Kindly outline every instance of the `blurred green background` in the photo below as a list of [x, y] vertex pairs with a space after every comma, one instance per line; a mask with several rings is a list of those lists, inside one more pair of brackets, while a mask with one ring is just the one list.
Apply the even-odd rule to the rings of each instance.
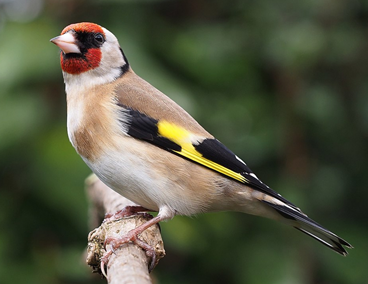
[[290, 283], [311, 284], [368, 283], [368, 223], [367, 219], [368, 149], [368, 1], [334, 0], [266, 0], [254, 1], [184, 0], [180, 1], [56, 0], [0, 0], [0, 261], [0, 283], [52, 283], [105, 283], [83, 264], [88, 231], [88, 204], [84, 191], [84, 180], [90, 172], [69, 143], [66, 131], [66, 107], [63, 81], [59, 63], [59, 50], [48, 40], [60, 33], [65, 26], [73, 22], [92, 21], [106, 27], [116, 35], [135, 72], [178, 102], [215, 136], [247, 162], [260, 178], [302, 209], [311, 217], [348, 241], [355, 247], [345, 259], [298, 231], [272, 221], [237, 213], [212, 213], [190, 218], [179, 216], [161, 226], [167, 254], [153, 273], [157, 283]]

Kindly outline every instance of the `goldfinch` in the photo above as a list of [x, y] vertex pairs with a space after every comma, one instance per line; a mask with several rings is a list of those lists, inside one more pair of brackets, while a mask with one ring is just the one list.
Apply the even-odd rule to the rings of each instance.
[[153, 224], [172, 218], [176, 215], [190, 215], [213, 211], [238, 211], [282, 221], [307, 234], [342, 255], [347, 255], [345, 248], [353, 248], [349, 243], [309, 218], [300, 209], [262, 182], [243, 161], [209, 133], [183, 109], [168, 97], [134, 73], [115, 36], [108, 30], [94, 23], [83, 22], [70, 25], [63, 29], [60, 35], [50, 40], [61, 49], [60, 58], [61, 66], [66, 88], [67, 100], [67, 125], [69, 140], [87, 165], [105, 184], [120, 194], [150, 211], [158, 211], [158, 215], [123, 238], [120, 243], [136, 240], [138, 234]]

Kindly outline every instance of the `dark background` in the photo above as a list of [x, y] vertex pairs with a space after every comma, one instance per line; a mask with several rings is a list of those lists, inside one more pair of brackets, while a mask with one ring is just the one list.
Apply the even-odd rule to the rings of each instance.
[[161, 226], [167, 254], [153, 274], [158, 283], [292, 283], [311, 284], [368, 283], [367, 209], [368, 159], [368, 2], [345, 0], [273, 0], [247, 1], [234, 0], [139, 1], [9, 0], [0, 3], [0, 283], [50, 284], [57, 283], [104, 283], [85, 266], [83, 254], [88, 234], [88, 205], [84, 191], [84, 179], [91, 173], [69, 143], [66, 131], [66, 106], [63, 80], [59, 64], [59, 50], [48, 41], [70, 23], [85, 21], [96, 22], [116, 34], [135, 72], [175, 100], [193, 115], [201, 124], [245, 161], [261, 179], [301, 208], [311, 217], [348, 241], [355, 247], [346, 259], [295, 230], [275, 222], [238, 213], [211, 213], [191, 218], [179, 216]]

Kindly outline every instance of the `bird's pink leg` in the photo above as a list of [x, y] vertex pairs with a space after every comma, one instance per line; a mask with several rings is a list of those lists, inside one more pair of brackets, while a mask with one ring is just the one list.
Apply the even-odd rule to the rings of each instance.
[[104, 222], [115, 220], [122, 218], [131, 216], [141, 212], [146, 212], [153, 211], [141, 206], [126, 206], [125, 208], [114, 213], [106, 213], [105, 216]]
[[[152, 271], [156, 262], [156, 254], [154, 248], [138, 238], [138, 235], [150, 227], [167, 218], [158, 215], [145, 223], [128, 232], [124, 237], [116, 238], [109, 237], [105, 239], [104, 245], [111, 245], [111, 250], [106, 253], [101, 259], [101, 269], [102, 273], [106, 276], [104, 267], [108, 264], [109, 259], [112, 253], [124, 244], [132, 242], [142, 248], [146, 252], [147, 256], [151, 257], [151, 263], [149, 267], [149, 271]], [[144, 211], [148, 211], [146, 208], [134, 206], [129, 206], [118, 212], [112, 215], [107, 215], [108, 219], [116, 219], [129, 216]]]

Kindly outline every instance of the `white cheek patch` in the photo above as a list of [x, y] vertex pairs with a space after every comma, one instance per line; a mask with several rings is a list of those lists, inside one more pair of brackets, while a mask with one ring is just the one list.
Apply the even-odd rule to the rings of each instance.
[[101, 66], [105, 65], [106, 64], [111, 68], [119, 68], [127, 63], [124, 59], [119, 43], [116, 37], [109, 31], [103, 28], [106, 37], [106, 41], [104, 43], [101, 47], [102, 56], [103, 56], [101, 60]]

